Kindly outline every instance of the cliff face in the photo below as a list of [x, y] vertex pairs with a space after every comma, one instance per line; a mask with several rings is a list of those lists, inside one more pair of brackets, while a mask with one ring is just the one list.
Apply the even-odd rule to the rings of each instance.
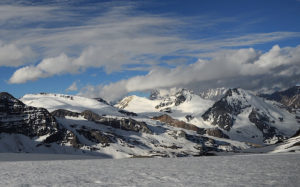
[[[39, 108], [28, 106], [23, 103], [8, 93], [2, 92], [0, 95], [0, 133], [4, 133], [12, 135], [23, 135], [29, 138], [34, 142], [37, 138], [38, 139], [42, 140], [35, 142], [36, 146], [38, 147], [42, 145], [49, 146], [48, 144], [53, 143], [60, 145], [70, 145], [74, 147], [78, 147], [79, 143], [76, 137], [73, 133], [57, 123], [56, 119], [44, 108]], [[26, 144], [21, 143], [24, 147], [26, 150]]]
[[239, 89], [229, 89], [223, 97], [218, 101], [202, 115], [202, 118], [206, 121], [212, 122], [210, 123], [217, 126], [227, 131], [229, 131], [234, 124], [234, 122], [236, 118], [236, 116], [243, 112], [243, 110], [251, 106], [247, 100], [246, 98], [246, 94], [243, 90]]
[[0, 132], [11, 133], [16, 133], [31, 137], [50, 135], [58, 131], [59, 126], [55, 119], [46, 109], [27, 106], [9, 94], [7, 93], [0, 93], [0, 111], [1, 121]]
[[[248, 141], [261, 139], [265, 143], [271, 144], [291, 136], [292, 131], [288, 132], [286, 125], [287, 120], [291, 120], [287, 123], [296, 130], [298, 124], [291, 124], [297, 121], [292, 119], [293, 114], [288, 114], [288, 111], [282, 112], [278, 112], [283, 110], [274, 105], [266, 102], [261, 98], [254, 95], [240, 88], [235, 89], [229, 89], [223, 97], [219, 100], [202, 115], [203, 120], [226, 131], [224, 132], [233, 137], [244, 137], [248, 136]], [[288, 95], [292, 97], [295, 93], [295, 88], [292, 94]]]

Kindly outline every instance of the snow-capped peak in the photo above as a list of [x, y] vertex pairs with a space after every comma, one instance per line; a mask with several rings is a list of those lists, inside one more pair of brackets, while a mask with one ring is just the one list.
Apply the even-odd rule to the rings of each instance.
[[115, 107], [122, 109], [126, 108], [130, 102], [135, 98], [133, 97], [137, 97], [133, 95], [131, 96], [130, 96], [123, 98], [120, 102], [115, 105]]
[[85, 110], [91, 110], [100, 114], [100, 113], [104, 113], [110, 115], [112, 114], [117, 115], [119, 114], [117, 109], [111, 106], [99, 101], [95, 99], [87, 98], [81, 96], [77, 96], [60, 94], [45, 93], [42, 93], [38, 94], [28, 94], [23, 96], [20, 100], [27, 105], [36, 107], [40, 107], [45, 108], [51, 112], [58, 109], [64, 109], [69, 110], [75, 112], [81, 112]]
[[204, 99], [206, 99], [215, 100], [215, 101], [220, 99], [220, 98], [224, 96], [228, 89], [229, 88], [222, 87], [220, 88], [208, 89], [208, 90], [200, 92], [199, 94], [201, 98], [202, 97]]
[[194, 93], [192, 92], [194, 91], [183, 88], [173, 88], [169, 89], [158, 89], [152, 90], [150, 95], [149, 99], [154, 100], [163, 100], [167, 98], [174, 97], [174, 96], [177, 97], [181, 95], [186, 97], [187, 98], [191, 98], [191, 95]]

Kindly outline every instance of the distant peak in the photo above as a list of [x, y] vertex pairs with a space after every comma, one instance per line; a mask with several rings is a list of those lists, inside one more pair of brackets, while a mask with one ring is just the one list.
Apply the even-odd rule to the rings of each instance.
[[222, 87], [218, 88], [211, 88], [200, 92], [199, 95], [201, 97], [204, 99], [214, 100], [216, 101], [223, 97], [228, 90], [228, 88]]
[[195, 93], [192, 92], [194, 91], [184, 88], [173, 88], [169, 89], [156, 89], [152, 90], [150, 95], [149, 98], [150, 99], [152, 100], [161, 99], [172, 96], [181, 96], [179, 95], [187, 96]]
[[17, 99], [13, 96], [7, 92], [0, 92], [0, 101], [3, 105], [3, 103], [8, 103], [6, 102], [11, 103], [18, 103], [18, 104], [23, 106], [24, 105], [21, 101]]
[[160, 93], [159, 90], [155, 89], [156, 90], [152, 90], [150, 94], [149, 99], [152, 100], [158, 99]]
[[12, 95], [7, 92], [0, 92], [0, 98], [14, 98]]
[[242, 94], [241, 93], [241, 90], [243, 89], [237, 88], [230, 88], [230, 90], [229, 88], [225, 94], [227, 96], [232, 96], [233, 92], [234, 93], [238, 95]]

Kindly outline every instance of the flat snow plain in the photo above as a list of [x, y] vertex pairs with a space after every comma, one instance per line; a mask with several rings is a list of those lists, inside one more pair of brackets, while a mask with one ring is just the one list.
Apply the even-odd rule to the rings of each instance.
[[165, 158], [145, 158], [123, 159], [91, 159], [91, 157], [62, 155], [58, 156], [48, 155], [14, 154], [0, 153], [0, 186], [299, 186], [300, 182], [300, 153], [266, 154], [259, 154], [205, 157]]

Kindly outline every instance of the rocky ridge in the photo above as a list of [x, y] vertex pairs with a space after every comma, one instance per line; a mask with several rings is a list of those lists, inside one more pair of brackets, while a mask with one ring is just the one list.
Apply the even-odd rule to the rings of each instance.
[[[229, 89], [223, 97], [218, 101], [202, 115], [203, 120], [207, 121], [216, 126], [228, 132], [229, 135], [235, 125], [240, 125], [236, 123], [245, 122], [246, 119], [249, 123], [255, 125], [254, 130], [258, 129], [262, 135], [264, 142], [267, 143], [271, 141], [279, 141], [288, 137], [288, 135], [278, 129], [279, 125], [277, 124], [283, 123], [285, 119], [282, 113], [278, 112], [278, 108], [275, 107], [270, 104], [262, 102], [263, 100], [241, 89], [238, 88], [234, 89]], [[236, 120], [241, 118], [241, 116], [247, 117], [242, 121], [236, 122]], [[239, 130], [236, 132], [241, 133]], [[275, 113], [277, 117], [275, 117]], [[250, 128], [250, 126], [246, 128]]]
[[[23, 144], [17, 150], [1, 148], [0, 151], [25, 152], [31, 152], [64, 153], [75, 154], [106, 155], [110, 157], [117, 158], [147, 156], [151, 157], [155, 156], [164, 157], [193, 156], [197, 156], [214, 154], [210, 152], [230, 151], [237, 150], [241, 148], [224, 141], [216, 140], [203, 136], [197, 132], [193, 133], [193, 129], [183, 129], [167, 124], [163, 124], [155, 120], [133, 116], [137, 119], [126, 117], [121, 113], [116, 113], [116, 116], [111, 116], [101, 115], [91, 110], [85, 110], [81, 112], [75, 112], [64, 109], [58, 109], [49, 113], [47, 109], [28, 106], [12, 96], [6, 93], [0, 93], [0, 104], [1, 115], [0, 126], [0, 145], [10, 145]], [[71, 97], [64, 96], [69, 102]], [[76, 96], [71, 100], [75, 102]], [[60, 95], [58, 99], [63, 99]]]
[[212, 125], [217, 125], [221, 128], [227, 131], [229, 131], [233, 125], [236, 117], [238, 115], [246, 108], [251, 107], [246, 98], [246, 93], [240, 89], [234, 88], [236, 89], [229, 89], [223, 97], [219, 100], [201, 116], [206, 121], [210, 121]]
[[0, 133], [15, 134], [21, 134], [28, 137], [32, 139], [40, 137], [45, 137], [44, 140], [39, 143], [38, 146], [45, 145], [51, 143], [56, 143], [60, 145], [71, 145], [77, 147], [78, 143], [74, 134], [70, 131], [64, 128], [64, 127], [57, 123], [56, 119], [44, 108], [39, 108], [28, 106], [23, 103], [6, 92], [2, 92], [0, 95]]

